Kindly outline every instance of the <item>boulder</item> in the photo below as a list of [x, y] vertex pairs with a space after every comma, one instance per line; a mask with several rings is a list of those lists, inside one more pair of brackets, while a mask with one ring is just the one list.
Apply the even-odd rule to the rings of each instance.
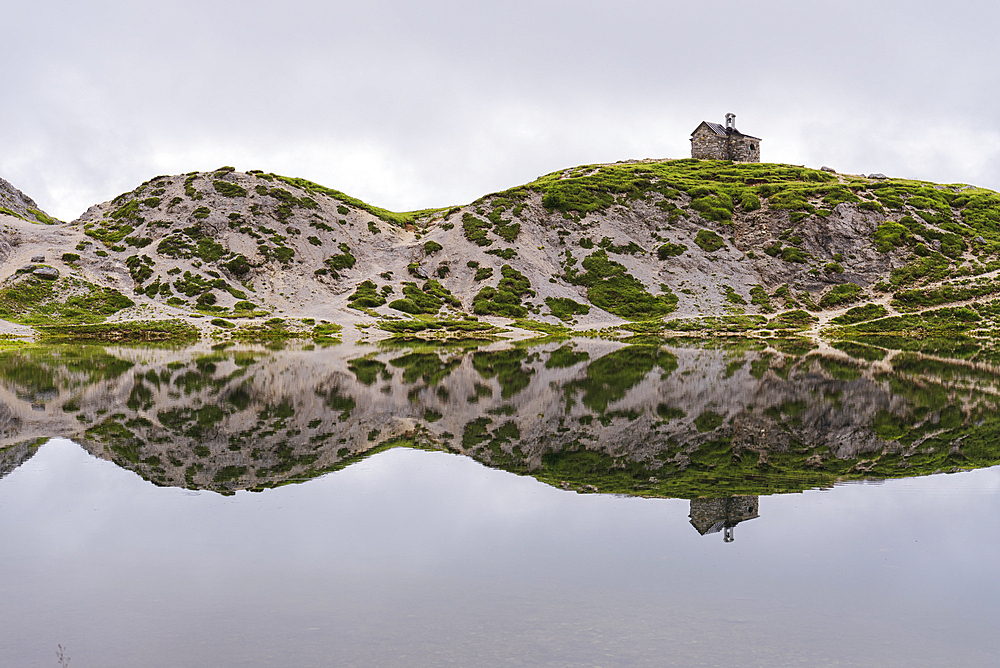
[[868, 178], [873, 179], [879, 180], [883, 180], [889, 178], [885, 175], [880, 173], [873, 173], [868, 175]]
[[821, 166], [821, 171], [832, 173], [836, 174], [836, 170], [830, 167], [826, 166]]
[[35, 269], [32, 273], [40, 278], [51, 280], [57, 279], [59, 276], [59, 271], [52, 267], [46, 267], [42, 266]]
[[43, 255], [36, 255], [31, 258], [31, 262], [34, 263], [40, 263], [45, 261], [45, 256]]

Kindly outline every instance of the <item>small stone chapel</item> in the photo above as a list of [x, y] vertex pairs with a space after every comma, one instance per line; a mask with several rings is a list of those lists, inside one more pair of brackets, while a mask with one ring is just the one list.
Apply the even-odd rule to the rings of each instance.
[[702, 121], [691, 134], [691, 157], [697, 159], [731, 160], [735, 162], [760, 162], [760, 138], [743, 134], [736, 129], [735, 122], [735, 114], [727, 112], [725, 126], [707, 121]]

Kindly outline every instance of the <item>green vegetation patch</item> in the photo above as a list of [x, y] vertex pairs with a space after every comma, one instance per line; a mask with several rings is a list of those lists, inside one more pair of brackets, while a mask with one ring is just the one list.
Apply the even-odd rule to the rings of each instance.
[[189, 259], [196, 257], [208, 262], [213, 262], [217, 261], [227, 254], [227, 250], [210, 236], [206, 235], [199, 224], [197, 224], [178, 230], [161, 240], [157, 247], [157, 253], [168, 257]]
[[335, 323], [321, 322], [313, 327], [311, 334], [311, 338], [318, 343], [325, 344], [340, 343], [340, 335], [343, 329], [342, 325]]
[[701, 229], [697, 234], [695, 238], [695, 243], [703, 250], [710, 253], [718, 250], [724, 247], [725, 243], [723, 238], [712, 230]]
[[374, 308], [384, 305], [387, 301], [384, 295], [378, 291], [375, 283], [370, 280], [365, 280], [357, 286], [356, 291], [348, 297], [350, 307], [359, 309]]
[[661, 261], [666, 260], [671, 257], [676, 257], [681, 255], [688, 250], [687, 246], [679, 244], [670, 243], [666, 243], [658, 247], [657, 252], [658, 257]]
[[527, 310], [521, 303], [523, 296], [535, 296], [535, 291], [531, 289], [529, 280], [522, 274], [508, 265], [503, 265], [501, 272], [502, 278], [496, 288], [484, 287], [473, 299], [473, 311], [478, 315], [494, 315], [511, 318], [524, 318], [527, 314]]
[[[663, 329], [686, 333], [692, 332], [720, 334], [735, 334], [753, 331], [761, 328], [768, 323], [766, 317], [757, 315], [730, 315], [729, 316], [690, 318], [681, 320], [677, 319], [668, 321], [664, 324]], [[654, 333], [649, 331], [642, 331], [637, 329], [637, 323], [623, 325], [623, 328], [640, 333]]]
[[905, 245], [911, 236], [910, 231], [904, 226], [891, 220], [883, 223], [877, 228], [874, 234], [874, 238], [877, 250], [884, 253]]
[[808, 256], [802, 249], [792, 246], [788, 246], [780, 250], [780, 258], [785, 261], [796, 263], [804, 263], [808, 261]]
[[947, 278], [949, 274], [950, 261], [940, 253], [929, 251], [919, 244], [916, 249], [919, 256], [923, 251], [924, 255], [903, 267], [891, 270], [890, 281], [894, 287], [900, 287], [916, 283], [922, 280], [935, 281]]
[[640, 281], [627, 273], [624, 265], [608, 259], [607, 252], [602, 249], [586, 257], [582, 262], [582, 268], [587, 272], [582, 274], [573, 268], [566, 269], [565, 278], [569, 283], [588, 287], [588, 300], [594, 305], [608, 312], [630, 320], [652, 319], [661, 317], [675, 310], [679, 299], [671, 292], [667, 291], [657, 296], [651, 295]]
[[73, 278], [64, 278], [53, 281], [42, 280], [32, 275], [28, 275], [14, 281], [11, 285], [0, 290], [0, 318], [20, 323], [33, 325], [75, 323], [101, 323], [109, 316], [127, 307], [134, 306], [134, 302], [116, 290], [105, 288]]
[[927, 307], [972, 299], [995, 294], [1000, 292], [1000, 282], [984, 279], [972, 284], [962, 285], [946, 284], [933, 288], [905, 290], [895, 293], [892, 300], [892, 305], [901, 311], [912, 311]]
[[769, 296], [763, 287], [760, 284], [750, 287], [751, 304], [756, 306], [762, 311], [769, 314], [775, 310], [771, 303]]
[[461, 309], [461, 302], [437, 281], [432, 279], [427, 281], [422, 289], [417, 287], [416, 283], [410, 282], [404, 282], [402, 290], [404, 298], [389, 303], [389, 307], [395, 310], [415, 315], [423, 314], [436, 315], [443, 304], [447, 303], [457, 309]]
[[247, 196], [247, 190], [235, 183], [219, 180], [213, 180], [213, 186], [216, 191], [225, 196], [234, 198]]
[[785, 329], [800, 330], [807, 329], [819, 321], [816, 317], [803, 310], [794, 310], [781, 313], [768, 321], [767, 326], [773, 329]]
[[861, 297], [862, 291], [861, 287], [852, 283], [846, 283], [835, 286], [823, 295], [819, 302], [820, 308], [829, 308], [856, 301]]
[[852, 308], [842, 315], [832, 319], [830, 323], [841, 325], [846, 325], [884, 317], [889, 313], [886, 308], [879, 304], [865, 304], [867, 305]]
[[465, 237], [471, 242], [482, 247], [492, 245], [493, 241], [488, 238], [487, 233], [491, 226], [490, 223], [469, 213], [463, 214], [463, 228]]
[[982, 346], [968, 333], [982, 321], [982, 317], [973, 309], [965, 307], [948, 307], [920, 313], [889, 317], [832, 328], [829, 332], [830, 336], [836, 339], [848, 340], [874, 347], [919, 352], [935, 355], [945, 355], [958, 358], [973, 358]]
[[36, 220], [41, 223], [47, 225], [51, 225], [58, 224], [60, 221], [40, 210], [35, 208], [28, 207], [27, 209], [28, 213], [35, 217]]
[[587, 315], [590, 311], [590, 307], [569, 298], [562, 298], [546, 297], [545, 302], [553, 315], [566, 322], [571, 321], [575, 315]]
[[422, 318], [411, 320], [383, 320], [379, 322], [378, 328], [390, 332], [400, 339], [443, 340], [465, 339], [476, 340], [493, 340], [497, 329], [488, 323], [483, 323], [473, 319], [456, 320], [452, 319], [432, 319]]
[[[403, 227], [419, 218], [446, 211], [448, 207], [437, 209], [428, 209], [399, 213], [373, 206], [336, 190], [319, 185], [305, 179], [275, 175], [268, 175], [284, 183], [308, 192], [322, 194], [338, 200], [355, 208], [363, 210], [386, 222]], [[346, 210], [340, 215], [347, 215]]]
[[762, 163], [734, 164], [727, 161], [692, 160], [671, 160], [651, 163], [603, 165], [587, 165], [546, 175], [529, 184], [501, 193], [506, 196], [518, 196], [526, 192], [541, 192], [543, 205], [550, 210], [584, 215], [636, 200], [653, 201], [655, 197], [676, 200], [678, 193], [686, 193], [691, 199], [689, 207], [706, 219], [726, 223], [730, 221], [736, 202], [748, 210], [759, 208], [765, 199], [771, 208], [788, 209], [796, 222], [816, 211], [808, 199], [820, 197], [828, 207], [842, 201], [860, 201], [846, 185], [839, 184], [835, 176], [818, 170]]
[[356, 263], [356, 259], [347, 244], [342, 242], [338, 246], [342, 253], [333, 255], [326, 259], [324, 263], [333, 277], [339, 277], [338, 271], [352, 268]]
[[646, 252], [639, 245], [632, 241], [627, 244], [615, 245], [609, 237], [603, 237], [598, 247], [610, 253], [634, 255], [639, 254], [643, 254]]

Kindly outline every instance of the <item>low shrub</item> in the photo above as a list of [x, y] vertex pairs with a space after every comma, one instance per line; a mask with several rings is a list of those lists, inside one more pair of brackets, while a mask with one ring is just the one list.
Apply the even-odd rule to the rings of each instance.
[[584, 304], [581, 304], [570, 298], [562, 298], [546, 297], [545, 302], [553, 315], [564, 321], [568, 321], [572, 320], [574, 315], [578, 314], [583, 315], [587, 315], [590, 311], [590, 307]]
[[660, 246], [657, 250], [657, 255], [660, 260], [667, 260], [668, 258], [682, 255], [687, 250], [687, 246], [678, 244], [667, 243]]
[[695, 238], [695, 242], [703, 251], [711, 253], [717, 251], [725, 245], [724, 239], [719, 235], [713, 231], [705, 229], [701, 229], [697, 234]]
[[829, 308], [843, 304], [850, 303], [859, 299], [862, 292], [861, 286], [851, 283], [847, 283], [835, 286], [821, 297], [819, 304], [820, 308]]

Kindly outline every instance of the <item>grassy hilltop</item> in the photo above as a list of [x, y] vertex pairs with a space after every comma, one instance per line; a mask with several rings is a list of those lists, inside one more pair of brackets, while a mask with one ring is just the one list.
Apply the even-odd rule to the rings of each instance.
[[[551, 332], [619, 327], [638, 332], [754, 332], [837, 326], [838, 336], [903, 338], [914, 329], [949, 338], [970, 336], [993, 316], [984, 301], [1000, 290], [1000, 195], [986, 189], [895, 179], [869, 179], [792, 166], [685, 160], [586, 165], [549, 174], [527, 184], [482, 197], [469, 205], [396, 214], [302, 179], [230, 168], [155, 178], [88, 211], [75, 222], [46, 227], [7, 217], [8, 251], [0, 291], [0, 318], [37, 327], [78, 325], [169, 319], [196, 326], [219, 337], [245, 338], [334, 333], [338, 325], [359, 324], [396, 335], [450, 337], [494, 336], [497, 327], [514, 325]], [[37, 250], [61, 273], [56, 280], [40, 278], [23, 266]], [[930, 315], [918, 312], [944, 305], [962, 309]]]

